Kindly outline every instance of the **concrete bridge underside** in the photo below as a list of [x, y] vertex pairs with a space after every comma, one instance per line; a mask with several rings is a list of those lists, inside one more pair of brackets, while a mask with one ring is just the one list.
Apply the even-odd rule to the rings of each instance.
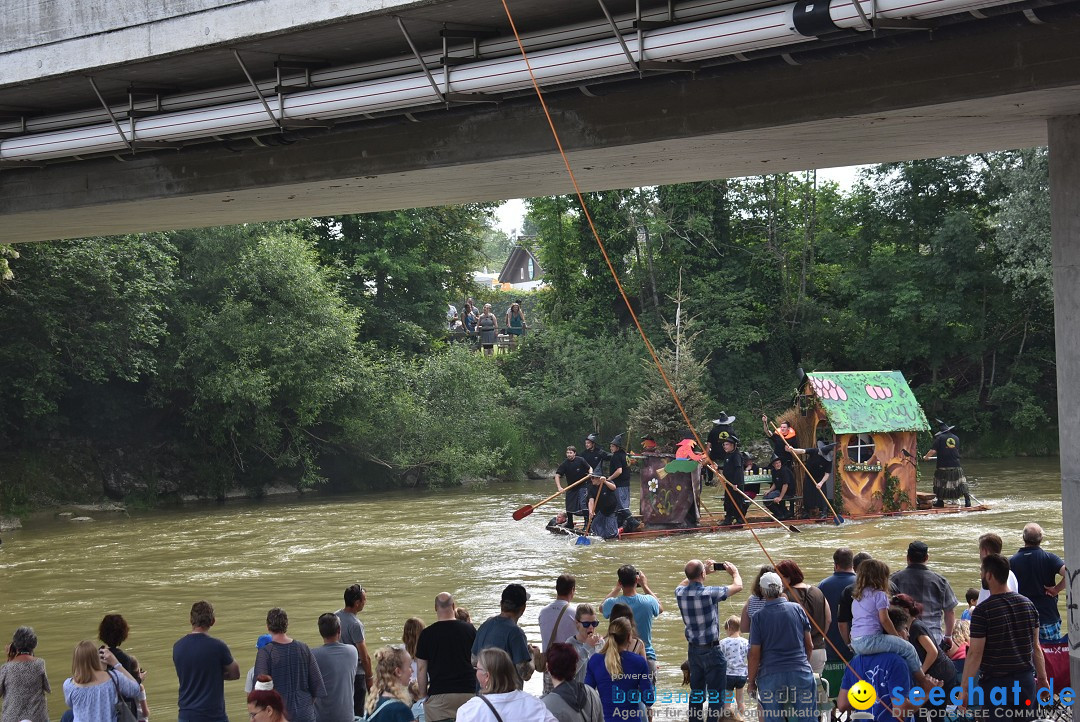
[[[799, 66], [776, 58], [720, 67], [697, 75], [667, 74], [590, 87], [591, 95], [572, 89], [549, 94], [555, 121], [583, 187], [593, 190], [996, 150], [1046, 144], [1048, 118], [1080, 114], [1080, 18], [1065, 15], [1047, 24], [1034, 24], [1019, 14], [946, 28], [933, 34], [922, 31], [793, 56]], [[30, 241], [563, 193], [571, 188], [536, 99], [522, 96], [496, 106], [440, 108], [402, 117], [337, 125], [334, 129], [290, 134], [290, 144], [261, 147], [249, 139], [226, 147], [218, 143], [116, 159], [111, 157], [0, 172], [0, 241]]]

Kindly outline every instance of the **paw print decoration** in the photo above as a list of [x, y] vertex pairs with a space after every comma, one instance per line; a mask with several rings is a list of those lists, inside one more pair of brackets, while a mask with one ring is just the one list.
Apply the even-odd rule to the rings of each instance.
[[865, 390], [868, 396], [875, 400], [883, 400], [892, 398], [893, 394], [892, 390], [889, 388], [876, 385], [866, 385]]
[[835, 401], [845, 401], [849, 398], [847, 392], [840, 386], [831, 380], [827, 379], [812, 378], [811, 382], [815, 391], [819, 397], [829, 399]]

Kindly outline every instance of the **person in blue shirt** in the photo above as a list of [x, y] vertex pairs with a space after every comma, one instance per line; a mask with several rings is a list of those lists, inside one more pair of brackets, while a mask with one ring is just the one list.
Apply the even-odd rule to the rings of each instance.
[[[900, 716], [894, 715], [892, 691], [900, 687], [906, 696], [914, 683], [906, 662], [896, 653], [887, 652], [878, 654], [857, 655], [850, 661], [851, 667], [846, 669], [837, 697], [837, 707], [840, 712], [854, 711], [848, 697], [848, 692], [860, 679], [874, 686], [878, 701], [869, 709], [877, 722], [909, 722], [912, 718], [905, 713], [917, 707], [905, 698], [898, 711]], [[905, 610], [890, 606], [889, 615], [900, 637], [905, 637], [908, 631], [911, 619]]]
[[[761, 719], [769, 722], [790, 719], [812, 722], [816, 715], [817, 705], [817, 688], [810, 663], [813, 648], [808, 617], [799, 604], [782, 599], [783, 583], [778, 573], [771, 572], [761, 575], [760, 584], [766, 604], [756, 613], [750, 629], [747, 687], [751, 695], [757, 692]], [[793, 710], [791, 715], [786, 714], [789, 707]]]
[[[612, 609], [618, 603], [623, 603], [631, 609], [639, 635], [644, 644], [646, 657], [652, 670], [656, 668], [656, 653], [652, 643], [652, 630], [653, 620], [663, 612], [663, 606], [650, 588], [645, 574], [632, 565], [624, 565], [617, 570], [618, 582], [602, 603], [601, 610], [604, 618], [610, 618]], [[641, 594], [637, 591], [640, 586]]]
[[853, 554], [851, 549], [842, 547], [835, 550], [833, 555], [834, 565], [834, 573], [821, 581], [818, 586], [824, 595], [829, 605], [831, 613], [831, 622], [826, 634], [828, 641], [826, 645], [827, 661], [840, 661], [851, 658], [850, 650], [840, 633], [838, 626], [838, 616], [840, 600], [845, 589], [855, 583], [855, 573], [853, 567]]
[[655, 696], [648, 665], [643, 657], [628, 650], [631, 637], [631, 627], [628, 620], [620, 618], [609, 623], [608, 632], [602, 651], [590, 657], [586, 667], [585, 684], [597, 690], [603, 707], [605, 722], [615, 722], [623, 720], [647, 720], [646, 711], [641, 706], [651, 707]]

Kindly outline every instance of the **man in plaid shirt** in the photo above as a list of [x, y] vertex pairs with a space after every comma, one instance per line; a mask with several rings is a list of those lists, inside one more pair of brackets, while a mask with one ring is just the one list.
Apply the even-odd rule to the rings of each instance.
[[[721, 720], [726, 679], [726, 661], [720, 646], [720, 628], [717, 604], [742, 590], [743, 584], [738, 569], [728, 561], [718, 565], [712, 559], [704, 561], [690, 560], [683, 569], [687, 579], [674, 591], [685, 626], [685, 634], [689, 646], [688, 653], [691, 692], [689, 709], [691, 720], [701, 720], [704, 703], [711, 693], [715, 700], [709, 704], [708, 720]], [[725, 586], [705, 586], [702, 581], [706, 575], [721, 568], [732, 576], [732, 582]]]

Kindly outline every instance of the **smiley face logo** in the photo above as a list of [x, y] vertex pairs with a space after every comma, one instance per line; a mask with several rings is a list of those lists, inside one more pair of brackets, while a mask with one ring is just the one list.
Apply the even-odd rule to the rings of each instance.
[[864, 711], [868, 709], [876, 702], [877, 696], [874, 686], [867, 682], [860, 680], [848, 690], [848, 700], [853, 708], [860, 711]]

